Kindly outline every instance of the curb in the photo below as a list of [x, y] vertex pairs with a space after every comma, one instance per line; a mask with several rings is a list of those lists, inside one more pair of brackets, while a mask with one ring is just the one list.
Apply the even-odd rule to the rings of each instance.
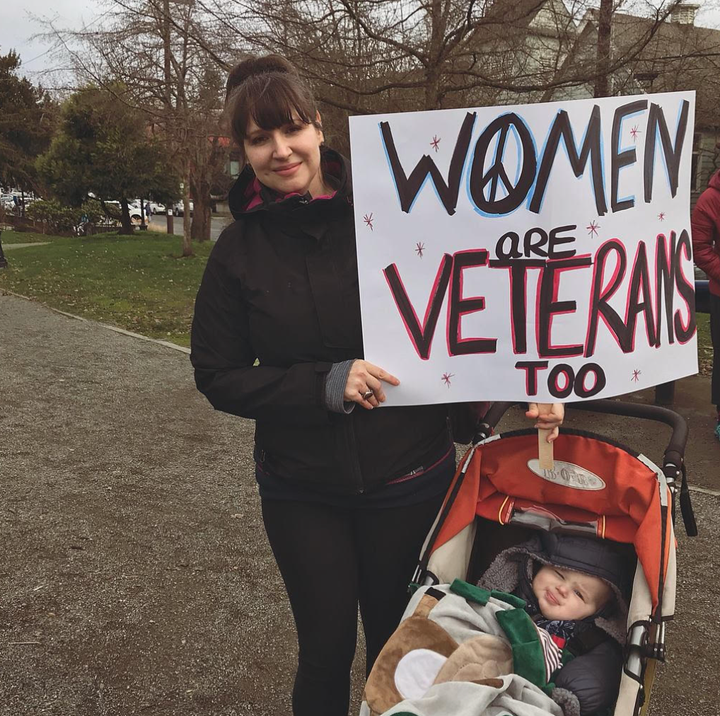
[[691, 492], [695, 492], [716, 497], [720, 497], [720, 491], [702, 487], [694, 486], [689, 485], [688, 487]]
[[181, 352], [188, 355], [190, 354], [190, 349], [165, 340], [155, 339], [130, 331], [108, 324], [103, 323], [89, 319], [54, 308], [32, 298], [6, 289], [2, 287], [0, 294], [10, 295], [22, 299], [38, 304], [54, 312], [69, 318], [84, 322], [93, 323], [101, 327], [120, 334], [150, 342]]

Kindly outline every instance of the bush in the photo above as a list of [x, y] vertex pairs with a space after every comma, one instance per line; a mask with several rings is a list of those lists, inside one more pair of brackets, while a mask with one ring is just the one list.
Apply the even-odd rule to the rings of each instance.
[[73, 208], [64, 206], [56, 201], [37, 200], [31, 204], [26, 210], [27, 216], [36, 222], [40, 222], [43, 234], [49, 231], [56, 234], [69, 233], [73, 233], [80, 222], [83, 214], [82, 209]]
[[108, 222], [101, 202], [95, 199], [89, 199], [78, 208], [68, 207], [56, 201], [38, 200], [29, 205], [26, 211], [27, 216], [36, 223], [41, 223], [42, 233], [67, 234], [84, 233], [82, 234], [94, 233], [97, 227]]
[[93, 226], [97, 226], [105, 221], [105, 213], [101, 202], [95, 199], [89, 199], [80, 206], [84, 221]]

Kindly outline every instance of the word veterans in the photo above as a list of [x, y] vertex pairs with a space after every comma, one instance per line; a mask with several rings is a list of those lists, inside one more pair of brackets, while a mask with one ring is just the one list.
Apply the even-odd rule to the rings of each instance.
[[[558, 245], [567, 246], [574, 238], [560, 233], [574, 230], [577, 226], [565, 226], [547, 233], [557, 239], [549, 254], [531, 243], [528, 257], [507, 250], [507, 234], [497, 242], [494, 260], [484, 248], [443, 254], [427, 303], [422, 324], [405, 289], [396, 264], [389, 264], [383, 272], [396, 306], [415, 351], [420, 359], [428, 360], [445, 296], [450, 292], [446, 333], [448, 356], [497, 353], [498, 337], [468, 337], [461, 334], [462, 317], [487, 309], [486, 296], [465, 294], [468, 283], [464, 273], [469, 269], [506, 270], [509, 276], [510, 330], [514, 356], [528, 354], [528, 325], [533, 326], [536, 361], [518, 361], [515, 367], [526, 372], [527, 395], [537, 394], [537, 373], [549, 367], [547, 360], [582, 356], [590, 359], [595, 353], [601, 322], [623, 354], [632, 353], [636, 347], [639, 318], [643, 319], [645, 342], [652, 347], [661, 347], [664, 335], [668, 344], [688, 342], [695, 333], [694, 287], [682, 271], [682, 263], [691, 257], [691, 242], [687, 231], [659, 234], [650, 250], [644, 241], [637, 242], [633, 257], [618, 238], [607, 241], [599, 247], [594, 256], [577, 254], [571, 249], [559, 250]], [[555, 345], [552, 335], [553, 318], [562, 314], [577, 313], [577, 300], [559, 300], [560, 284], [579, 271], [590, 271], [590, 280], [579, 284], [589, 287], [587, 320], [582, 335], [573, 344]], [[575, 373], [568, 364], [555, 365], [550, 372], [548, 390], [556, 397], [566, 398], [573, 389], [579, 397], [590, 397], [600, 392], [606, 383], [603, 368], [591, 362]], [[535, 322], [528, 322], [528, 282], [531, 272], [537, 272]], [[482, 274], [475, 274], [475, 286], [482, 283]], [[587, 376], [593, 376], [593, 385], [585, 385]], [[506, 298], [492, 296], [495, 302], [504, 302]]]

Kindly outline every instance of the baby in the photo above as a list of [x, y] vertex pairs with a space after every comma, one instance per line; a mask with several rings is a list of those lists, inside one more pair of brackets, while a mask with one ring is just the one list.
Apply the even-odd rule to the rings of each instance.
[[511, 593], [525, 600], [525, 609], [537, 628], [544, 659], [546, 681], [554, 683], [553, 699], [561, 705], [565, 713], [586, 716], [601, 713], [612, 705], [617, 698], [622, 664], [622, 650], [626, 629], [625, 594], [629, 594], [635, 562], [616, 545], [600, 540], [583, 537], [542, 533], [523, 544], [501, 552], [480, 580], [479, 586]]
[[600, 611], [613, 598], [611, 586], [599, 577], [556, 566], [544, 565], [536, 573], [532, 583], [532, 590], [537, 602], [540, 613], [548, 620], [559, 621], [576, 621], [585, 619]]

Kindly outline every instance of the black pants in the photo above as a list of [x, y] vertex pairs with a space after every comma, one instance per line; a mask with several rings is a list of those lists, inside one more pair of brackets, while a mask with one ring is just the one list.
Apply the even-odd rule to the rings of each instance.
[[356, 645], [358, 603], [360, 608], [367, 647], [366, 667], [368, 672], [382, 647], [397, 625], [408, 600], [407, 586], [416, 565], [422, 544], [442, 502], [443, 495], [412, 506], [380, 509], [354, 509], [334, 507], [310, 502], [262, 500], [262, 508], [266, 531], [288, 593], [298, 633], [299, 661], [293, 693], [293, 716], [347, 716], [349, 707], [350, 673]]
[[711, 389], [711, 400], [720, 412], [720, 297], [711, 293], [710, 298], [711, 319], [710, 317], [711, 338], [713, 347], [713, 367]]

